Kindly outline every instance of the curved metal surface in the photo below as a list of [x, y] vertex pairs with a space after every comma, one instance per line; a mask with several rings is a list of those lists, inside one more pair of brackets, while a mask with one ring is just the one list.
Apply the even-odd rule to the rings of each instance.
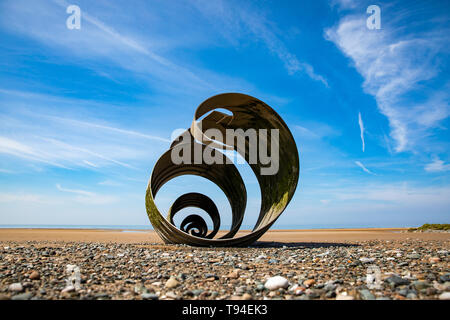
[[[203, 102], [197, 109], [190, 128], [172, 143], [169, 150], [164, 153], [157, 162], [150, 177], [146, 193], [146, 208], [148, 216], [155, 230], [166, 243], [188, 244], [198, 246], [244, 246], [249, 245], [258, 239], [269, 229], [282, 213], [292, 198], [297, 187], [299, 175], [299, 160], [298, 151], [292, 135], [282, 118], [268, 105], [254, 97], [237, 93], [227, 93], [214, 96]], [[217, 208], [210, 198], [198, 193], [187, 193], [175, 200], [168, 213], [167, 219], [159, 212], [154, 200], [158, 191], [167, 181], [182, 175], [195, 175], [203, 177], [211, 181], [221, 188], [230, 202], [232, 214], [232, 224], [230, 230], [220, 238], [215, 238], [220, 226], [220, 217]], [[249, 164], [259, 183], [261, 192], [261, 207], [257, 221], [251, 233], [235, 237], [244, 218], [247, 194], [243, 180], [234, 164], [219, 150], [232, 149], [239, 153]], [[248, 151], [261, 146], [271, 151], [272, 143], [276, 143], [279, 151], [278, 171], [273, 174], [261, 174], [268, 166], [261, 161], [250, 161], [252, 156]], [[187, 207], [197, 207], [205, 211], [213, 221], [213, 230], [208, 234], [205, 220], [197, 215], [191, 215], [185, 218], [178, 229], [172, 220], [176, 213]], [[190, 159], [195, 159], [195, 152], [210, 153], [220, 162], [208, 164], [203, 161], [176, 164], [172, 161], [171, 154], [182, 150], [187, 155], [190, 150]], [[251, 130], [260, 131], [278, 129], [278, 141], [260, 136], [257, 141], [246, 139], [245, 132]], [[245, 148], [239, 148], [237, 143], [230, 144], [226, 139], [228, 129], [234, 129], [237, 134], [236, 139], [245, 138]], [[227, 109], [232, 115], [221, 112], [216, 109]], [[209, 129], [213, 129], [222, 135], [213, 135]]]

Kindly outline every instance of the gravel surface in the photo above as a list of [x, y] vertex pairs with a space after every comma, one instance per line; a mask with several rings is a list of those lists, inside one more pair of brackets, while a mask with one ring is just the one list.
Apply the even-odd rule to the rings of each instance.
[[449, 241], [408, 240], [404, 241], [367, 241], [349, 244], [315, 243], [305, 243], [286, 245], [275, 243], [260, 243], [248, 248], [197, 248], [180, 245], [167, 245], [143, 243], [129, 244], [98, 243], [0, 242], [0, 299], [201, 299], [234, 299], [238, 300], [269, 299], [336, 299], [340, 300], [367, 299], [450, 299]]

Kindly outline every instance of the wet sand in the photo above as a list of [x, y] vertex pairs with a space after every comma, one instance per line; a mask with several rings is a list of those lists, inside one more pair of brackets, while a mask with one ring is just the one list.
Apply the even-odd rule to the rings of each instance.
[[[295, 243], [302, 242], [354, 242], [372, 240], [407, 240], [411, 239], [424, 240], [450, 240], [450, 233], [416, 233], [406, 232], [407, 229], [397, 228], [370, 228], [365, 229], [325, 229], [303, 230], [269, 230], [259, 241], [270, 242]], [[6, 242], [10, 241], [19, 242], [33, 241], [80, 242], [123, 243], [162, 243], [162, 241], [154, 231], [144, 230], [118, 230], [78, 229], [32, 229], [6, 228], [0, 230], [0, 242]], [[241, 231], [238, 235], [248, 233], [245, 231]]]

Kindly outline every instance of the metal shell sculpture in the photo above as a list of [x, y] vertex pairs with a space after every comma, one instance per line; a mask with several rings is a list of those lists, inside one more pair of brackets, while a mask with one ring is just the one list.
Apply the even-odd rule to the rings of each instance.
[[[148, 216], [155, 230], [165, 243], [220, 247], [231, 246], [248, 246], [261, 237], [275, 222], [287, 206], [294, 194], [298, 183], [299, 173], [299, 158], [297, 148], [292, 135], [282, 118], [268, 105], [254, 97], [237, 93], [227, 93], [210, 97], [197, 108], [191, 127], [174, 141], [168, 150], [159, 158], [152, 172], [146, 192], [146, 208]], [[170, 208], [166, 219], [159, 211], [155, 203], [155, 195], [166, 182], [181, 175], [196, 175], [208, 179], [217, 185], [225, 194], [231, 206], [232, 222], [230, 230], [216, 239], [220, 224], [220, 216], [217, 207], [209, 197], [199, 193], [187, 193], [176, 199]], [[222, 151], [226, 149], [232, 149], [241, 155], [247, 162], [256, 176], [261, 192], [261, 208], [256, 224], [251, 232], [236, 236], [243, 221], [247, 198], [247, 194], [244, 182], [238, 170]], [[251, 148], [261, 147], [271, 148], [274, 143], [279, 151], [279, 161], [277, 173], [263, 174], [267, 164], [259, 158], [256, 162], [249, 161]], [[174, 223], [174, 216], [181, 210], [188, 207], [196, 207], [205, 211], [210, 217], [213, 223], [213, 230], [208, 233], [207, 224], [200, 215], [188, 215], [182, 222], [179, 228]], [[180, 152], [189, 159], [195, 159], [195, 151], [210, 154], [221, 161], [210, 162], [204, 161], [189, 161], [174, 164], [171, 154]], [[242, 148], [207, 133], [216, 128], [224, 138], [229, 128], [235, 130], [237, 139], [244, 138], [246, 148]], [[277, 129], [278, 139], [263, 139], [253, 140], [246, 137], [247, 130], [263, 131]], [[226, 114], [215, 109], [227, 109], [232, 115]]]

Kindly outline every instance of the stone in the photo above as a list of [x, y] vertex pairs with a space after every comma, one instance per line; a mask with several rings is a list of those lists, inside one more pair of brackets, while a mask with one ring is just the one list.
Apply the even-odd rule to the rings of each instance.
[[342, 294], [340, 294], [336, 296], [336, 300], [354, 300], [354, 297], [350, 295], [344, 294], [346, 295]]
[[391, 275], [393, 276], [388, 277], [385, 281], [394, 286], [405, 285], [409, 284], [410, 282], [408, 281], [410, 280], [404, 279], [396, 275]]
[[40, 273], [38, 271], [34, 271], [30, 274], [29, 279], [34, 280], [39, 280], [40, 278]]
[[169, 291], [171, 292], [167, 292], [166, 295], [167, 298], [174, 299], [174, 300], [179, 298], [178, 297], [173, 291]]
[[261, 284], [261, 283], [256, 286], [256, 291], [263, 291], [265, 288], [264, 284]]
[[448, 274], [441, 275], [439, 278], [440, 281], [443, 282], [450, 282], [450, 273], [446, 273]]
[[227, 275], [227, 278], [235, 279], [239, 278], [239, 269], [236, 269], [234, 270]]
[[436, 263], [440, 262], [442, 260], [438, 257], [431, 257], [429, 260], [429, 262], [433, 264]]
[[363, 257], [359, 259], [362, 263], [366, 264], [367, 263], [371, 263], [375, 261], [375, 258], [371, 258]]
[[252, 300], [253, 296], [248, 293], [244, 293], [246, 294], [243, 294], [242, 299], [243, 300]]
[[9, 284], [8, 290], [14, 292], [21, 292], [23, 291], [23, 287], [21, 283], [14, 283], [10, 285]]
[[280, 288], [287, 288], [289, 285], [289, 283], [287, 279], [283, 277], [279, 276], [274, 276], [276, 277], [272, 277], [267, 280], [264, 286], [268, 289], [271, 290], [276, 290]]
[[68, 286], [67, 286], [60, 292], [62, 293], [71, 292], [75, 291], [75, 287], [70, 285]]
[[202, 289], [194, 289], [196, 290], [192, 290], [192, 292], [194, 296], [198, 296], [204, 292], [204, 290]]
[[141, 293], [141, 298], [145, 300], [158, 300], [158, 295], [149, 293], [143, 293], [142, 295]]
[[375, 297], [369, 290], [365, 289], [364, 289], [359, 291], [361, 299], [364, 300], [375, 300]]
[[307, 279], [309, 280], [305, 280], [303, 283], [303, 285], [307, 287], [308, 288], [315, 284], [317, 282], [313, 279]]
[[165, 284], [165, 287], [171, 289], [169, 288], [174, 288], [178, 286], [180, 283], [175, 279], [177, 278], [171, 277], [170, 277]]
[[431, 286], [427, 281], [423, 281], [417, 280], [419, 281], [413, 281], [412, 284], [417, 290], [420, 290], [425, 289]]
[[450, 292], [445, 292], [441, 294], [439, 296], [440, 301], [441, 300], [450, 300]]
[[10, 299], [12, 300], [28, 300], [32, 298], [33, 294], [30, 292], [26, 292], [28, 293], [23, 293], [15, 295]]
[[329, 291], [333, 291], [335, 290], [337, 286], [335, 284], [331, 283], [327, 284], [323, 287], [324, 290], [328, 292]]
[[415, 293], [411, 292], [409, 292], [406, 297], [409, 299], [417, 299], [417, 295]]

